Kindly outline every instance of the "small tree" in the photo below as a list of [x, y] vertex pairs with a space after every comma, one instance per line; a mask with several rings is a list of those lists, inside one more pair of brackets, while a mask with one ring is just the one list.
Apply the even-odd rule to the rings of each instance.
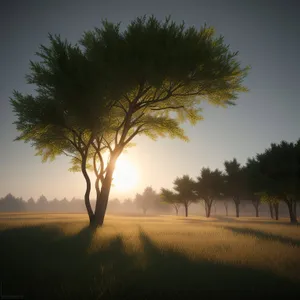
[[239, 217], [240, 211], [241, 196], [244, 194], [246, 189], [245, 184], [245, 171], [237, 161], [235, 158], [231, 161], [226, 161], [224, 162], [225, 170], [225, 194], [230, 197], [231, 197], [235, 205], [236, 209], [236, 217]]
[[279, 210], [280, 198], [276, 196], [272, 195], [270, 195], [266, 192], [262, 192], [264, 193], [260, 193], [261, 202], [263, 203], [267, 203], [269, 207], [270, 213], [272, 219], [279, 220]]
[[149, 207], [149, 206], [148, 202], [147, 204], [144, 198], [141, 194], [137, 193], [134, 200], [135, 203], [137, 208], [143, 210], [143, 214], [145, 215]]
[[[246, 191], [247, 197], [249, 197], [255, 209], [256, 218], [257, 217], [259, 217], [259, 208], [262, 202], [261, 194], [265, 187], [266, 183], [266, 179], [262, 174], [261, 175], [259, 162], [254, 158], [249, 158], [247, 161], [244, 171], [245, 171], [246, 186]], [[273, 210], [271, 214], [273, 218]]]
[[122, 203], [122, 210], [126, 212], [133, 212], [135, 207], [134, 201], [130, 198], [126, 198]]
[[158, 198], [158, 196], [154, 190], [153, 191], [152, 187], [146, 187], [142, 195], [137, 193], [134, 201], [135, 201], [137, 208], [142, 209], [145, 216], [146, 214], [146, 213], [149, 209], [154, 207], [155, 203], [155, 202]]
[[224, 207], [225, 207], [226, 215], [227, 217], [228, 215], [228, 199], [227, 199], [223, 201]]
[[251, 200], [251, 201], [255, 209], [255, 216], [258, 217], [259, 217], [259, 208], [261, 204], [262, 203], [261, 198], [259, 195], [256, 194], [252, 195]]
[[115, 199], [110, 200], [108, 204], [108, 207], [111, 211], [116, 212], [120, 210], [121, 206], [120, 200], [117, 198], [113, 198]]
[[211, 213], [211, 209], [215, 199], [220, 197], [224, 191], [224, 178], [222, 172], [217, 169], [214, 171], [212, 171], [208, 168], [202, 168], [201, 173], [202, 174], [198, 177], [194, 187], [198, 198], [204, 200], [205, 206], [206, 217], [210, 217]]
[[188, 209], [191, 204], [197, 202], [197, 197], [194, 190], [195, 188], [195, 183], [192, 179], [192, 178], [187, 175], [183, 175], [182, 177], [178, 177], [174, 180], [173, 185], [174, 183], [174, 189], [176, 192], [176, 196], [179, 202], [184, 206], [185, 212], [185, 216], [188, 217]]
[[34, 211], [35, 209], [35, 202], [33, 198], [32, 197], [28, 199], [27, 203], [28, 211]]
[[47, 198], [43, 195], [42, 195], [37, 199], [37, 203], [36, 203], [38, 210], [42, 211], [46, 211], [48, 208], [48, 202]]
[[162, 188], [161, 190], [161, 194], [160, 195], [163, 201], [171, 205], [172, 205], [175, 210], [176, 214], [177, 217], [180, 208], [182, 204], [180, 201], [180, 200], [176, 194], [172, 191], [167, 189]]

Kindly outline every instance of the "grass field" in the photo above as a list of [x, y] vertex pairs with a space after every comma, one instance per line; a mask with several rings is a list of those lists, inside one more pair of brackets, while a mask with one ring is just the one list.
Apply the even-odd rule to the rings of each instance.
[[267, 219], [243, 218], [238, 219], [221, 217], [209, 219], [197, 217], [165, 217], [107, 216], [103, 228], [92, 230], [87, 227], [87, 217], [83, 214], [17, 214], [0, 214], [0, 277], [3, 287], [3, 294], [16, 295], [24, 295], [26, 299], [186, 299], [193, 296], [203, 299], [218, 299], [229, 296], [244, 299], [248, 296], [253, 300], [260, 295], [279, 295], [282, 299], [292, 292], [298, 294], [295, 299], [300, 298], [300, 226], [290, 226], [287, 219], [279, 222]]

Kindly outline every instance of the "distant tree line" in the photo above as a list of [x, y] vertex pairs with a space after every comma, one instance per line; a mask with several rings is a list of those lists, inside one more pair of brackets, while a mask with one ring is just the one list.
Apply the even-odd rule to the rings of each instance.
[[70, 202], [65, 198], [59, 200], [55, 198], [55, 199], [49, 201], [44, 195], [41, 195], [36, 201], [32, 198], [30, 198], [26, 201], [21, 198], [16, 197], [9, 193], [5, 197], [0, 199], [0, 212], [21, 212], [26, 211], [33, 212], [31, 211], [41, 212], [45, 211], [52, 212], [85, 212], [85, 206], [83, 200], [73, 198]]
[[[49, 200], [42, 194], [36, 201], [31, 197], [26, 202], [23, 198], [15, 197], [10, 193], [0, 199], [0, 212], [64, 212], [68, 213], [72, 212], [77, 213], [85, 213], [86, 211], [84, 200], [74, 198], [71, 200], [64, 198], [60, 200], [57, 199]], [[167, 214], [171, 212], [170, 206], [162, 202], [158, 194], [149, 186], [141, 196], [134, 199], [127, 198], [121, 201], [117, 198], [110, 199], [108, 207], [108, 213], [120, 213], [125, 214], [138, 213], [142, 208], [145, 215], [150, 209], [152, 214], [154, 213]], [[97, 200], [92, 200], [91, 203], [94, 208]]]
[[236, 217], [240, 217], [240, 209], [241, 201], [251, 201], [255, 210], [256, 217], [259, 217], [259, 210], [262, 203], [266, 203], [269, 208], [271, 218], [279, 220], [279, 205], [281, 201], [286, 205], [291, 223], [297, 223], [297, 206], [300, 200], [300, 139], [295, 143], [290, 143], [283, 141], [278, 144], [272, 143], [271, 146], [262, 153], [248, 159], [244, 167], [234, 158], [233, 160], [224, 162], [224, 172], [217, 169], [203, 168], [196, 180], [187, 175], [176, 178], [173, 183], [173, 190], [162, 188], [160, 194], [163, 201], [173, 206], [177, 215], [180, 206], [184, 206], [186, 218], [188, 215], [188, 208], [193, 203], [202, 203], [205, 209], [205, 216], [210, 218], [212, 206], [217, 202], [223, 202], [226, 212], [228, 216], [228, 202], [231, 201], [235, 204]]

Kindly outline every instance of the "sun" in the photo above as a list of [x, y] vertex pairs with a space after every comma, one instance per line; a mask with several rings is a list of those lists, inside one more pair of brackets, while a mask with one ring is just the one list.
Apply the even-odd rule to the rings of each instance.
[[113, 177], [113, 183], [112, 181], [114, 188], [115, 188], [120, 191], [124, 191], [129, 190], [133, 188], [137, 185], [138, 179], [137, 173], [136, 170], [133, 165], [128, 159], [124, 158], [124, 156], [121, 156], [117, 161], [116, 166]]

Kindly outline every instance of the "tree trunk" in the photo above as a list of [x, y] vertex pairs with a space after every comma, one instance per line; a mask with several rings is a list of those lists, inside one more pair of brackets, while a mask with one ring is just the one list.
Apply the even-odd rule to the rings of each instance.
[[269, 201], [268, 206], [269, 204], [270, 215], [272, 219], [274, 219], [273, 208], [272, 202], [271, 204]]
[[176, 216], [178, 216], [178, 207], [174, 206], [176, 212]]
[[228, 205], [225, 201], [224, 204], [224, 205], [226, 212], [226, 216], [228, 216]]
[[205, 202], [205, 215], [207, 218], [208, 214], [208, 206], [206, 200]]
[[239, 218], [239, 205], [240, 204], [236, 203], [236, 217]]
[[259, 209], [258, 205], [255, 205], [256, 217], [259, 217]]
[[147, 209], [143, 208], [143, 214], [146, 215]]
[[289, 212], [290, 217], [290, 221], [292, 224], [296, 224], [297, 223], [297, 219], [294, 213], [293, 205], [293, 201], [289, 200], [290, 199], [286, 199], [285, 202], [287, 204]]
[[258, 201], [261, 201], [257, 198], [254, 198], [252, 201], [252, 203], [255, 209], [256, 217], [259, 217], [259, 208], [260, 202]]
[[239, 197], [234, 197], [233, 200], [235, 204], [236, 210], [236, 217], [239, 218], [240, 213], [239, 206], [240, 204]]
[[297, 218], [297, 201], [294, 201], [293, 205], [293, 209], [296, 220]]
[[279, 220], [279, 203], [275, 203], [273, 204], [275, 215], [275, 220]]
[[92, 209], [90, 202], [90, 201], [91, 181], [86, 170], [86, 157], [82, 157], [81, 170], [86, 181], [86, 191], [84, 197], [85, 204], [89, 218], [90, 226], [94, 223], [95, 216]]
[[115, 169], [115, 164], [117, 159], [119, 155], [113, 154], [112, 153], [112, 157], [109, 162], [107, 167], [107, 171], [104, 180], [103, 180], [100, 193], [97, 193], [96, 206], [95, 211], [95, 215], [93, 224], [95, 227], [99, 227], [103, 225], [105, 215], [108, 201], [112, 182], [114, 169]]
[[213, 200], [209, 199], [208, 199], [206, 203], [207, 210], [206, 211], [206, 217], [209, 218], [211, 214], [211, 210], [213, 202]]
[[208, 204], [207, 214], [207, 218], [209, 218], [211, 214], [211, 205]]
[[187, 204], [183, 205], [185, 206], [185, 216], [188, 217], [188, 205]]

